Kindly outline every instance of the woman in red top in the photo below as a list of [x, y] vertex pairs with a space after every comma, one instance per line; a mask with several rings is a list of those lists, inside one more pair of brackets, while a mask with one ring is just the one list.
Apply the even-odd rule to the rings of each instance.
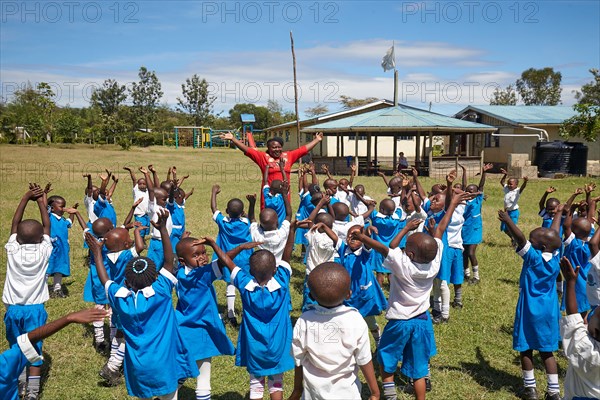
[[[323, 138], [322, 132], [316, 133], [314, 139], [309, 143], [294, 150], [288, 151], [283, 151], [283, 139], [279, 137], [272, 138], [267, 141], [267, 151], [263, 152], [247, 146], [230, 132], [220, 135], [223, 140], [231, 140], [237, 148], [244, 152], [244, 154], [255, 162], [259, 167], [261, 171], [261, 176], [264, 176], [264, 172], [267, 165], [269, 165], [269, 169], [268, 182], [262, 182], [262, 186], [269, 184], [276, 179], [283, 180], [279, 165], [280, 158], [284, 160], [285, 164], [284, 170], [289, 178], [292, 165], [299, 159], [305, 155], [315, 147]], [[264, 201], [261, 189], [261, 210], [264, 206]]]

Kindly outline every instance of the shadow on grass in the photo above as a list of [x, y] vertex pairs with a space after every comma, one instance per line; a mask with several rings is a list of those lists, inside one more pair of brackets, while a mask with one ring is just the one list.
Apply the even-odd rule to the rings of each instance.
[[210, 397], [215, 400], [244, 400], [245, 398], [244, 396], [238, 393], [232, 392], [228, 392], [221, 395], [215, 396]]
[[513, 286], [518, 286], [519, 284], [519, 280], [517, 279], [513, 279], [501, 278], [497, 281]]
[[40, 395], [43, 395], [44, 388], [49, 376], [52, 365], [52, 357], [47, 352], [43, 351], [42, 352], [43, 360], [44, 360], [43, 364], [41, 367], [40, 393]]
[[522, 380], [518, 377], [501, 370], [493, 367], [485, 358], [480, 347], [476, 347], [476, 353], [477, 363], [461, 362], [461, 367], [448, 367], [447, 370], [454, 370], [462, 372], [466, 371], [479, 385], [490, 391], [496, 391], [507, 390], [513, 393], [517, 394], [516, 390], [522, 385]]

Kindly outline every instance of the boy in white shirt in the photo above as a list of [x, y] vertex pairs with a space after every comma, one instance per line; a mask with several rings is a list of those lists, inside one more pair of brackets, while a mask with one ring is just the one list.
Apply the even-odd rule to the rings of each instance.
[[[502, 169], [500, 170], [503, 174], [500, 183], [502, 185], [504, 193], [504, 208], [507, 212], [513, 222], [517, 225], [518, 223], [520, 212], [518, 202], [520, 196], [527, 184], [528, 180], [527, 176], [523, 177], [523, 183], [520, 188], [518, 186], [519, 182], [517, 178], [510, 178], [505, 185], [505, 182], [508, 174], [506, 170]], [[501, 231], [511, 238], [511, 242], [515, 245], [515, 242], [511, 236], [505, 224], [502, 221], [500, 228]]]
[[294, 328], [292, 348], [296, 366], [293, 392], [289, 400], [309, 399], [346, 400], [361, 400], [361, 383], [358, 376], [358, 367], [362, 371], [371, 392], [370, 400], [379, 399], [379, 390], [373, 367], [368, 328], [364, 319], [356, 309], [343, 305], [344, 300], [350, 298], [350, 277], [343, 265], [330, 262], [318, 265], [309, 276], [308, 283], [311, 295], [319, 303], [301, 315]]
[[149, 194], [147, 182], [145, 178], [136, 179], [135, 173], [133, 171], [130, 167], [125, 166], [123, 169], [129, 171], [132, 182], [134, 202], [141, 198], [142, 200], [136, 207], [134, 214], [135, 221], [137, 221], [148, 228], [141, 230], [140, 233], [143, 238], [149, 234], [150, 221], [149, 210]]
[[[13, 217], [10, 238], [5, 246], [7, 254], [7, 271], [2, 300], [7, 308], [4, 320], [6, 327], [6, 337], [11, 347], [17, 343], [17, 338], [26, 333], [45, 324], [47, 319], [47, 313], [43, 304], [49, 299], [48, 288], [46, 284], [46, 274], [53, 245], [50, 238], [50, 221], [47, 209], [46, 192], [36, 184], [30, 184], [30, 190], [25, 193], [20, 202]], [[29, 365], [29, 376], [26, 383], [26, 367], [19, 377], [20, 394], [27, 388], [27, 399], [37, 399], [39, 395], [42, 360]], [[22, 220], [25, 209], [29, 201], [37, 202], [42, 222], [30, 219]], [[36, 346], [38, 354], [42, 354], [42, 343], [38, 342]]]

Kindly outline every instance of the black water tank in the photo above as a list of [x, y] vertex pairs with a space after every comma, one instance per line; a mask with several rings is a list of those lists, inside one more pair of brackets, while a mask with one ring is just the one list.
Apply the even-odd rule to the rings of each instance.
[[538, 166], [538, 170], [541, 177], [553, 177], [557, 173], [573, 175], [580, 175], [585, 176], [587, 172], [587, 156], [588, 148], [582, 143], [572, 142], [555, 141], [551, 142], [536, 142], [534, 165]]

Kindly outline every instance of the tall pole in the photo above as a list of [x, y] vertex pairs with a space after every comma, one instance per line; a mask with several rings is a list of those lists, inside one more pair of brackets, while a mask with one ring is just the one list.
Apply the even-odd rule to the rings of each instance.
[[398, 106], [398, 72], [395, 68], [394, 71], [394, 107]]
[[294, 42], [292, 32], [291, 30], [290, 32], [291, 50], [292, 54], [293, 64], [293, 69], [294, 89], [295, 111], [296, 120], [297, 138], [296, 136], [297, 142], [297, 147], [299, 147], [300, 133], [300, 125], [298, 107], [298, 92], [297, 81], [296, 64], [296, 60], [294, 48]]

